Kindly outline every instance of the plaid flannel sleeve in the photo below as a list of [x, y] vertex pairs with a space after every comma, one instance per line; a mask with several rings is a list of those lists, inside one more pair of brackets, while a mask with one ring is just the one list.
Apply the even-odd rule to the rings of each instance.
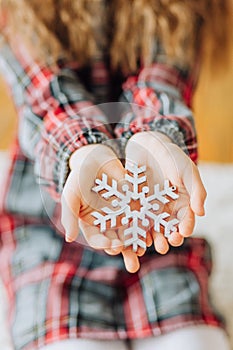
[[121, 97], [121, 101], [131, 104], [132, 107], [124, 113], [120, 122], [115, 129], [116, 137], [124, 138], [125, 144], [134, 133], [145, 131], [158, 131], [165, 134], [185, 152], [195, 163], [197, 160], [197, 142], [193, 114], [190, 108], [190, 102], [193, 90], [193, 81], [184, 79], [178, 70], [165, 64], [155, 63], [150, 67], [142, 69], [137, 76], [130, 76], [123, 85], [123, 92]]
[[83, 87], [74, 71], [70, 69], [61, 69], [56, 75], [47, 67], [42, 67], [29, 57], [27, 52], [19, 51], [13, 52], [7, 44], [1, 47], [0, 54], [0, 68], [10, 86], [13, 97], [19, 116], [19, 139], [21, 147], [26, 155], [35, 161], [35, 173], [40, 183], [47, 187], [54, 198], [59, 198], [69, 171], [68, 162], [70, 155], [77, 149], [84, 145], [90, 144], [101, 143], [113, 138], [103, 114], [98, 108], [94, 106], [93, 97]]

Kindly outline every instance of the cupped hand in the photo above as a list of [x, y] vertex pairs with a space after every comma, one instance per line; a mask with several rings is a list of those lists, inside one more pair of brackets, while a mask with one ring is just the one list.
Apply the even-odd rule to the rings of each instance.
[[158, 253], [165, 254], [169, 249], [169, 245], [174, 246], [179, 246], [183, 243], [184, 237], [190, 236], [193, 232], [195, 221], [195, 215], [201, 216], [205, 213], [204, 208], [204, 204], [206, 196], [206, 192], [200, 177], [199, 171], [196, 166], [188, 156], [175, 144], [166, 136], [158, 132], [140, 132], [131, 137], [126, 146], [126, 163], [137, 164], [138, 166], [145, 165], [147, 169], [147, 180], [150, 190], [153, 190], [153, 184], [159, 184], [162, 188], [165, 179], [169, 180], [170, 184], [176, 187], [179, 198], [175, 201], [171, 201], [163, 206], [161, 211], [169, 214], [171, 218], [176, 218], [180, 221], [175, 231], [171, 233], [167, 239], [164, 235], [163, 226], [159, 231], [155, 231], [152, 222], [150, 228], [150, 235], [154, 243], [155, 249]]
[[124, 238], [122, 225], [119, 218], [117, 222], [116, 228], [111, 228], [108, 222], [105, 232], [101, 232], [99, 227], [94, 225], [95, 218], [92, 216], [93, 212], [101, 212], [101, 208], [108, 206], [111, 207], [111, 199], [107, 200], [102, 197], [100, 193], [96, 193], [92, 190], [95, 184], [95, 180], [102, 177], [103, 173], [107, 175], [110, 184], [112, 179], [120, 183], [124, 180], [125, 174], [125, 170], [122, 164], [111, 149], [107, 146], [98, 144], [99, 145], [88, 145], [81, 148], [74, 152], [70, 159], [70, 168], [71, 170], [64, 187], [61, 200], [62, 214], [61, 220], [66, 232], [66, 241], [69, 242], [75, 241], [81, 228], [81, 230], [86, 240], [88, 245], [95, 249], [100, 249], [111, 255], [122, 253], [126, 268], [130, 272], [136, 272], [139, 268], [138, 254], [129, 249], [124, 249]]

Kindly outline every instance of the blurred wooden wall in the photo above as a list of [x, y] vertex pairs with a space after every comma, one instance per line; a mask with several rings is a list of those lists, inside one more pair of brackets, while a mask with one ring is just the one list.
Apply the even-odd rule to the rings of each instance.
[[[217, 72], [211, 71], [208, 57], [204, 63], [197, 91], [194, 100], [194, 108], [198, 133], [200, 160], [223, 162], [233, 162], [233, 48], [232, 46], [231, 61], [227, 71]], [[8, 148], [13, 136], [16, 125], [16, 119], [15, 112], [8, 93], [5, 87], [3, 80], [0, 79], [0, 149], [4, 149]]]
[[17, 120], [14, 106], [10, 97], [9, 91], [6, 87], [4, 80], [0, 77], [0, 150], [6, 150], [10, 145], [14, 136], [16, 128]]
[[203, 160], [225, 162], [233, 162], [233, 45], [232, 45], [229, 57], [229, 66], [218, 69], [211, 68], [210, 59], [207, 53], [206, 57], [206, 61], [204, 62], [198, 86], [194, 99], [194, 108], [199, 144], [199, 151], [200, 159]]

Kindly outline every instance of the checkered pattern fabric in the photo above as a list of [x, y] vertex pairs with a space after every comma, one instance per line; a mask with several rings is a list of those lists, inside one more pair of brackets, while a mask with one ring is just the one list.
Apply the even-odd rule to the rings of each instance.
[[[0, 68], [11, 87], [13, 96], [18, 109], [20, 120], [20, 144], [27, 156], [35, 161], [35, 173], [42, 183], [50, 189], [52, 195], [58, 199], [68, 174], [68, 161], [71, 154], [75, 150], [84, 145], [94, 143], [100, 143], [119, 137], [123, 146], [134, 133], [147, 130], [157, 130], [164, 133], [168, 136], [196, 161], [197, 157], [197, 147], [193, 117], [191, 110], [185, 105], [191, 101], [184, 102], [183, 98], [191, 95], [192, 85], [188, 79], [186, 73], [162, 64], [155, 64], [148, 68], [142, 69], [137, 76], [128, 77], [123, 85], [122, 93], [118, 100], [150, 108], [151, 110], [149, 117], [139, 113], [125, 113], [114, 130], [110, 130], [109, 121], [100, 109], [94, 105], [96, 96], [87, 91], [74, 70], [67, 68], [63, 68], [56, 74], [46, 67], [40, 66], [29, 57], [26, 51], [22, 49], [13, 53], [7, 45], [1, 49], [0, 62]], [[108, 87], [108, 74], [103, 74], [104, 66], [97, 61], [92, 70], [93, 92], [99, 86]], [[94, 72], [99, 69], [102, 73], [101, 78]], [[119, 155], [117, 144], [114, 151]], [[115, 144], [111, 142], [111, 148]]]
[[[112, 257], [89, 249], [76, 243], [66, 244], [59, 230], [59, 198], [68, 173], [68, 159], [73, 151], [86, 144], [99, 143], [120, 138], [123, 146], [134, 133], [144, 130], [159, 130], [167, 135], [195, 160], [197, 156], [195, 132], [191, 110], [187, 107], [192, 89], [186, 73], [162, 64], [155, 64], [149, 69], [142, 69], [137, 76], [109, 81], [109, 74], [103, 61], [94, 63], [88, 76], [78, 69], [64, 67], [55, 72], [34, 62], [23, 50], [13, 51], [6, 45], [0, 48], [0, 69], [9, 84], [19, 117], [19, 139], [12, 148], [12, 162], [10, 170], [6, 177], [4, 189], [0, 194], [1, 274], [8, 291], [10, 306], [9, 322], [15, 350], [31, 350], [61, 339], [80, 337], [104, 339], [121, 339], [154, 336], [191, 324], [223, 325], [213, 310], [208, 299], [208, 278], [211, 268], [209, 248], [205, 241], [200, 239], [188, 239], [182, 247], [173, 249], [164, 257], [150, 249], [142, 259], [140, 272], [131, 275], [126, 272], [121, 256]], [[109, 90], [117, 92], [114, 99], [152, 108], [148, 116], [140, 113], [140, 108], [124, 113], [114, 129], [109, 128], [109, 123], [102, 111], [95, 106], [95, 102], [108, 102]], [[38, 185], [36, 178], [49, 189], [49, 194]], [[96, 91], [102, 92], [96, 97]]]
[[135, 274], [129, 274], [125, 270], [122, 258], [118, 256], [111, 256], [85, 248], [77, 243], [68, 244], [49, 226], [29, 223], [25, 224], [22, 219], [6, 216], [1, 218], [1, 227], [3, 231], [1, 237], [2, 247], [0, 253], [1, 265], [0, 270], [11, 299], [10, 319], [13, 339], [16, 350], [24, 349], [31, 350], [62, 339], [82, 337], [92, 339], [129, 339], [156, 336], [185, 326], [199, 324], [208, 324], [214, 326], [222, 325], [220, 319], [214, 314], [208, 299], [207, 286], [208, 277], [211, 270], [211, 261], [209, 247], [203, 239], [188, 239], [182, 247], [172, 249], [166, 257], [160, 255], [150, 248], [141, 260], [142, 266], [139, 272]]

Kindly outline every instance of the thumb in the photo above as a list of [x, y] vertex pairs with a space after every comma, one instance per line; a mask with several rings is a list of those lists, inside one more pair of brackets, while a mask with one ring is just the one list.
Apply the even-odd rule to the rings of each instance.
[[183, 177], [183, 182], [189, 194], [190, 198], [190, 206], [193, 211], [196, 215], [201, 216], [205, 215], [205, 211], [204, 206], [207, 194], [204, 186], [201, 179], [198, 169], [195, 164], [191, 161], [191, 175], [189, 171], [186, 171]]
[[[65, 238], [67, 242], [71, 242], [75, 240], [77, 238], [79, 231], [79, 227], [78, 220], [80, 208], [80, 199], [77, 193], [76, 194], [72, 188], [72, 177], [68, 177], [67, 181], [63, 190], [63, 191], [61, 199], [61, 221], [63, 226], [65, 230]], [[71, 173], [70, 176], [72, 175]]]

